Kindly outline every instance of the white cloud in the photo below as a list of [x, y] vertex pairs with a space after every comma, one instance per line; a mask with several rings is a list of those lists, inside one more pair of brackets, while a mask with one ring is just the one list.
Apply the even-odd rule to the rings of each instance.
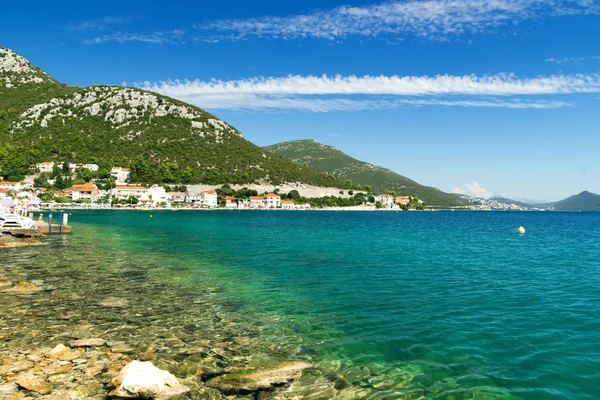
[[132, 42], [140, 42], [154, 44], [170, 44], [179, 42], [185, 33], [183, 30], [172, 30], [170, 31], [161, 31], [149, 34], [129, 33], [119, 32], [96, 37], [91, 39], [87, 39], [82, 42], [85, 44], [99, 44], [107, 42], [115, 42], [119, 43]]
[[546, 62], [559, 64], [570, 63], [576, 63], [578, 64], [585, 61], [590, 60], [600, 60], [600, 56], [594, 56], [590, 57], [574, 57], [554, 58], [550, 58], [543, 60]]
[[573, 106], [572, 102], [546, 98], [533, 100], [524, 96], [545, 96], [578, 93], [600, 93], [600, 75], [571, 75], [539, 76], [534, 78], [520, 79], [509, 73], [479, 77], [474, 75], [456, 76], [440, 75], [431, 77], [367, 76], [360, 77], [354, 76], [311, 76], [259, 77], [232, 81], [210, 80], [145, 82], [136, 86], [166, 95], [209, 109], [292, 109], [316, 112], [388, 109], [407, 106], [477, 107], [523, 109], [543, 109]]
[[197, 24], [194, 26], [209, 37], [217, 37], [223, 40], [239, 40], [248, 37], [283, 39], [293, 39], [312, 38], [332, 40], [342, 39], [351, 36], [364, 36], [369, 37], [411, 35], [427, 39], [442, 40], [468, 33], [480, 33], [492, 31], [501, 26], [512, 25], [525, 20], [533, 20], [555, 16], [562, 16], [600, 13], [600, 6], [596, 0], [410, 0], [408, 1], [394, 1], [361, 7], [343, 6], [327, 10], [320, 10], [304, 14], [285, 16], [267, 16], [245, 19], [229, 19]]
[[470, 196], [482, 198], [489, 198], [493, 196], [493, 192], [487, 190], [480, 186], [480, 184], [475, 181], [474, 182], [465, 184], [460, 187], [455, 187], [452, 191], [453, 193], [470, 195]]
[[79, 22], [80, 23], [73, 24], [68, 27], [68, 30], [73, 31], [79, 31], [102, 30], [106, 29], [112, 25], [128, 23], [129, 19], [120, 17], [104, 17], [101, 18]]
[[540, 76], [533, 78], [520, 79], [511, 74], [499, 74], [479, 77], [474, 75], [453, 76], [449, 75], [425, 76], [362, 76], [306, 76], [290, 75], [283, 77], [259, 77], [229, 81], [216, 80], [204, 81], [178, 81], [145, 82], [143, 86], [147, 89], [173, 96], [188, 96], [206, 94], [216, 95], [221, 94], [288, 95], [383, 95], [406, 96], [443, 95], [505, 96], [512, 95], [539, 95], [581, 93], [600, 93], [600, 74], [589, 74]]

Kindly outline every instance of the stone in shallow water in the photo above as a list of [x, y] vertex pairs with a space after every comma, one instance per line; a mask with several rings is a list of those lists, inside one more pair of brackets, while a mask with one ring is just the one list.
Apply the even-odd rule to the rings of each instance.
[[169, 399], [188, 392], [189, 388], [180, 384], [176, 377], [168, 372], [157, 368], [150, 362], [145, 362], [133, 361], [122, 369], [118, 376], [111, 382], [118, 388], [110, 395], [125, 398], [144, 398]]
[[0, 274], [0, 289], [11, 287], [12, 283], [7, 277], [2, 274]]
[[35, 365], [31, 361], [25, 360], [11, 361], [7, 360], [0, 368], [0, 376], [5, 374], [12, 373], [16, 373], [24, 371], [30, 369]]
[[51, 358], [55, 358], [62, 361], [71, 361], [79, 358], [81, 354], [78, 352], [71, 351], [73, 350], [68, 347], [64, 346], [63, 344], [59, 344], [48, 353]]
[[39, 286], [32, 282], [23, 281], [19, 281], [15, 286], [10, 289], [9, 290], [9, 291], [21, 293], [30, 293], [32, 292], [42, 290]]
[[103, 346], [106, 344], [106, 340], [99, 338], [88, 338], [84, 339], [81, 339], [73, 341], [69, 343], [71, 347], [96, 347]]
[[18, 392], [18, 388], [16, 384], [12, 383], [6, 383], [8, 384], [4, 384], [0, 385], [0, 398], [11, 398], [8, 396], [10, 396]]
[[121, 298], [110, 297], [103, 300], [99, 302], [99, 304], [105, 307], [118, 308], [123, 308], [128, 306], [129, 302], [127, 299]]
[[19, 386], [31, 391], [33, 391], [42, 394], [47, 394], [51, 392], [53, 388], [51, 384], [46, 381], [45, 378], [35, 375], [31, 373], [24, 373], [16, 377], [15, 381]]
[[279, 364], [272, 368], [240, 373], [222, 375], [210, 381], [208, 385], [227, 392], [248, 391], [254, 391], [262, 389], [267, 389], [277, 385], [284, 384], [300, 377], [304, 369], [311, 367], [311, 364], [303, 362], [285, 362]]

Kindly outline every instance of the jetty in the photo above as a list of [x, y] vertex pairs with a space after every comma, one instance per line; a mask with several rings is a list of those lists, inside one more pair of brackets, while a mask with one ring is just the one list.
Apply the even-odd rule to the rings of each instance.
[[[46, 221], [40, 220], [34, 220], [34, 226], [39, 230], [42, 235], [53, 235], [72, 234], [72, 226], [68, 225], [68, 220], [69, 214], [65, 212], [61, 212], [55, 213], [50, 212]], [[34, 219], [33, 218], [33, 213], [30, 213], [30, 218]]]

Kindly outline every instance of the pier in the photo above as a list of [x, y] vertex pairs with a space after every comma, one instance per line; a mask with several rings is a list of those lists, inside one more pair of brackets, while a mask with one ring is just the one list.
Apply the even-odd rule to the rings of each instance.
[[[49, 211], [47, 221], [39, 220], [39, 219], [34, 221], [34, 226], [39, 230], [41, 234], [46, 235], [53, 235], [72, 234], [72, 226], [68, 225], [68, 219], [69, 215], [68, 213], [60, 212], [56, 213], [50, 212]], [[33, 220], [33, 212], [29, 215]]]

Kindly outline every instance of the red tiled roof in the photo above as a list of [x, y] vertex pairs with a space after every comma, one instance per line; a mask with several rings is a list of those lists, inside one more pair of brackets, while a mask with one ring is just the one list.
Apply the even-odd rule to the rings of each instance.
[[295, 204], [294, 201], [290, 200], [282, 200], [281, 202], [282, 206], [284, 204]]
[[207, 190], [202, 193], [209, 194], [216, 194], [216, 191], [214, 190]]
[[263, 199], [263, 197], [259, 196], [250, 196], [249, 199], [252, 200], [258, 200], [262, 201]]
[[266, 197], [281, 197], [277, 194], [273, 193], [269, 193], [264, 196]]
[[147, 188], [142, 186], [116, 186], [116, 189], [119, 190], [147, 190]]

